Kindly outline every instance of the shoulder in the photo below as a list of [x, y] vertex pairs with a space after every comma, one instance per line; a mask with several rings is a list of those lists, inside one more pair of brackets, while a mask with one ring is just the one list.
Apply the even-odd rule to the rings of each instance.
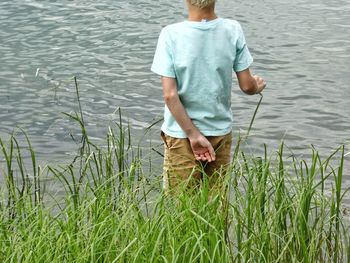
[[236, 20], [224, 18], [222, 19], [223, 21], [223, 25], [228, 28], [232, 30], [232, 29], [238, 31], [242, 30], [241, 24]]
[[235, 43], [240, 39], [244, 38], [244, 35], [243, 30], [241, 24], [236, 20], [223, 18], [223, 26], [228, 35], [232, 38], [230, 39]]
[[178, 37], [181, 36], [184, 31], [186, 26], [184, 22], [178, 22], [180, 23], [176, 23], [168, 25], [162, 28], [161, 32], [160, 33], [160, 39], [161, 39], [171, 45], [171, 43], [175, 42]]
[[173, 33], [174, 32], [180, 31], [186, 26], [184, 21], [182, 22], [174, 23], [166, 26], [162, 28], [162, 33], [169, 34]]

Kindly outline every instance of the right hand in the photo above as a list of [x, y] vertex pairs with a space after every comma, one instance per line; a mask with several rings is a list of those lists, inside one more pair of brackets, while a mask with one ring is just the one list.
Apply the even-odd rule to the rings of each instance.
[[210, 162], [215, 161], [215, 152], [211, 144], [206, 137], [201, 134], [198, 135], [194, 137], [190, 138], [189, 137], [190, 144], [196, 160], [201, 161], [206, 161]]
[[259, 93], [263, 91], [263, 90], [266, 86], [266, 81], [264, 79], [257, 75], [254, 75], [253, 77], [255, 80], [257, 84], [258, 89], [257, 89], [256, 93]]

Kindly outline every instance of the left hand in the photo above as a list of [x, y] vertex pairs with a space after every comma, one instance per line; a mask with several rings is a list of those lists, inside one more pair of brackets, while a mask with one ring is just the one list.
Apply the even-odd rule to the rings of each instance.
[[195, 157], [197, 161], [206, 161], [210, 162], [215, 161], [216, 155], [215, 157], [215, 152], [211, 144], [206, 137], [201, 134], [193, 138], [189, 138], [191, 147]]

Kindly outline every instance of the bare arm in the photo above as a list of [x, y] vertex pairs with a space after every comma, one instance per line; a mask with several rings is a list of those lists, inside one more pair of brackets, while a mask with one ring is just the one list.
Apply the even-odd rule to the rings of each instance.
[[167, 77], [161, 77], [162, 83], [164, 100], [168, 108], [179, 125], [183, 130], [186, 134], [190, 142], [192, 150], [196, 159], [203, 161], [208, 161], [210, 162], [215, 160], [215, 153], [213, 148], [209, 141], [201, 133], [198, 129], [193, 123], [186, 111], [178, 95], [176, 83], [176, 79]]
[[236, 72], [236, 73], [240, 88], [243, 92], [249, 95], [253, 95], [261, 92], [266, 86], [266, 82], [261, 77], [257, 76], [258, 75], [252, 76], [252, 75], [249, 68], [240, 72]]

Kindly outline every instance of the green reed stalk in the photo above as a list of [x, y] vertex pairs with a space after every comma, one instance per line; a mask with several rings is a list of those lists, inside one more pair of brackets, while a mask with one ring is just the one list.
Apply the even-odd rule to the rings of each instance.
[[[335, 191], [336, 197], [335, 218], [335, 242], [334, 240], [335, 245], [334, 250], [337, 251], [339, 250], [339, 242], [338, 244], [340, 233], [340, 217], [339, 219], [341, 207], [340, 205], [343, 197], [342, 194], [342, 181], [344, 162], [344, 144], [342, 148], [341, 155], [340, 166], [339, 166], [337, 175], [335, 177]], [[338, 263], [338, 253], [335, 253], [334, 257], [334, 261]]]
[[12, 167], [13, 155], [14, 147], [12, 137], [11, 135], [9, 148], [8, 150], [4, 143], [0, 138], [0, 147], [1, 145], [3, 155], [5, 159], [7, 171], [7, 174], [4, 174], [4, 179], [5, 179], [8, 192], [7, 205], [9, 215], [10, 216], [8, 217], [13, 219], [16, 215], [16, 213], [14, 207], [16, 203], [17, 199], [16, 194], [16, 185], [14, 180], [14, 176]]
[[250, 123], [249, 128], [248, 128], [246, 137], [249, 137], [249, 135], [256, 117], [258, 110], [260, 107], [261, 103], [263, 99], [263, 95], [260, 93], [258, 94], [261, 96], [259, 101], [257, 105], [252, 118]]

